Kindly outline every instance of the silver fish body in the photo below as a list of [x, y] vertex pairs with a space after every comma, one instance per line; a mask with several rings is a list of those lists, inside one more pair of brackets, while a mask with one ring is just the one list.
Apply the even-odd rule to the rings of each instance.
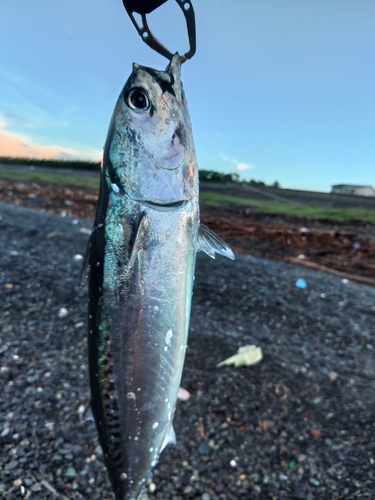
[[170, 438], [178, 390], [182, 372], [188, 333], [196, 251], [201, 248], [213, 257], [216, 252], [232, 257], [230, 249], [217, 237], [199, 224], [198, 177], [190, 118], [180, 78], [181, 58], [176, 54], [165, 72], [136, 65], [117, 101], [108, 134], [104, 152], [99, 200], [93, 232], [88, 249], [89, 277], [89, 331], [88, 338], [91, 405], [107, 468], [117, 500], [137, 500], [161, 451]]

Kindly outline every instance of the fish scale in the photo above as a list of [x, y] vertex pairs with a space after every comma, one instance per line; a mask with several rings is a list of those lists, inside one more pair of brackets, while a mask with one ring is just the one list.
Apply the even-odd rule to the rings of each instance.
[[226, 244], [199, 222], [198, 189], [198, 175], [190, 119], [180, 77], [181, 57], [176, 53], [165, 72], [135, 65], [115, 107], [104, 150], [99, 198], [94, 226], [87, 253], [89, 269], [89, 333], [88, 338], [91, 405], [105, 462], [117, 500], [138, 500], [163, 448], [173, 437], [172, 423], [183, 366], [188, 334], [196, 252], [201, 249], [213, 257], [217, 252], [233, 259], [233, 254]]

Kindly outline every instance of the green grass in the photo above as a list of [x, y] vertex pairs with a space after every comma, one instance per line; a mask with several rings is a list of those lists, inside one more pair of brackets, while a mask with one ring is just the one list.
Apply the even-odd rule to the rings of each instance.
[[13, 165], [39, 166], [43, 167], [54, 168], [64, 168], [86, 170], [96, 171], [100, 172], [100, 162], [87, 161], [81, 160], [68, 160], [46, 159], [27, 158], [19, 157], [6, 157], [0, 156], [0, 164]]
[[86, 176], [71, 176], [64, 174], [58, 173], [36, 172], [8, 171], [10, 170], [0, 170], [0, 178], [17, 180], [22, 182], [33, 181], [35, 182], [42, 181], [66, 185], [79, 186], [83, 186], [96, 189], [99, 187], [99, 175], [97, 179]]
[[[261, 200], [249, 197], [238, 197], [226, 194], [200, 191], [200, 203], [213, 206], [220, 206], [234, 204], [248, 206], [255, 211], [267, 213], [276, 213], [306, 217], [317, 218], [325, 218], [334, 219], [340, 221], [346, 221], [359, 220], [375, 224], [375, 210], [369, 210], [357, 208], [333, 208], [315, 207], [299, 205], [288, 202]], [[27, 172], [3, 170], [0, 169], [0, 178], [6, 178], [26, 182], [30, 181], [39, 182], [43, 181], [66, 185], [82, 186], [91, 188], [98, 189], [99, 185], [99, 179], [86, 176], [71, 176], [57, 172], [39, 172], [25, 171]]]
[[325, 218], [334, 219], [340, 221], [344, 221], [359, 220], [375, 224], [375, 210], [363, 209], [353, 207], [341, 208], [335, 208], [315, 207], [299, 205], [288, 202], [261, 200], [248, 197], [239, 197], [211, 192], [200, 192], [200, 203], [215, 206], [221, 206], [235, 203], [238, 204], [251, 207], [252, 210], [267, 213], [276, 213], [306, 217], [317, 218]]

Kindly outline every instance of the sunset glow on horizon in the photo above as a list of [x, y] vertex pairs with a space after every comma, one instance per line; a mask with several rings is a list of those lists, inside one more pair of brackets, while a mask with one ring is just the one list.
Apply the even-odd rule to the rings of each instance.
[[[197, 23], [197, 53], [182, 65], [182, 79], [189, 106], [199, 168], [224, 173], [236, 173], [244, 180], [255, 179], [271, 184], [277, 180], [284, 187], [329, 192], [333, 183], [375, 185], [375, 1], [361, 1], [272, 0], [252, 1], [223, 0], [213, 3], [203, 0], [193, 0]], [[15, 0], [0, 0], [1, 16], [0, 23], [0, 76], [0, 156], [100, 161], [112, 113], [118, 96], [132, 70], [132, 62], [163, 70], [169, 62], [142, 42], [126, 13], [121, 0], [98, 0], [90, 3], [67, 0], [62, 2]], [[149, 20], [152, 31], [172, 51], [185, 52], [187, 42], [185, 22], [176, 1], [169, 1], [151, 14]]]

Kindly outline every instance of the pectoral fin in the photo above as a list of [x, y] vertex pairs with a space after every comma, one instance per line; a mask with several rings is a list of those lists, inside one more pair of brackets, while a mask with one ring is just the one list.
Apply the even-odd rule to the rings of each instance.
[[131, 251], [130, 259], [129, 260], [127, 266], [129, 270], [132, 268], [139, 252], [148, 246], [147, 239], [147, 233], [146, 233], [148, 224], [144, 211], [141, 215], [138, 225], [133, 247]]
[[230, 248], [222, 239], [206, 226], [201, 223], [198, 234], [198, 242], [197, 251], [203, 251], [212, 258], [215, 259], [215, 253], [220, 254], [234, 261], [235, 257]]

